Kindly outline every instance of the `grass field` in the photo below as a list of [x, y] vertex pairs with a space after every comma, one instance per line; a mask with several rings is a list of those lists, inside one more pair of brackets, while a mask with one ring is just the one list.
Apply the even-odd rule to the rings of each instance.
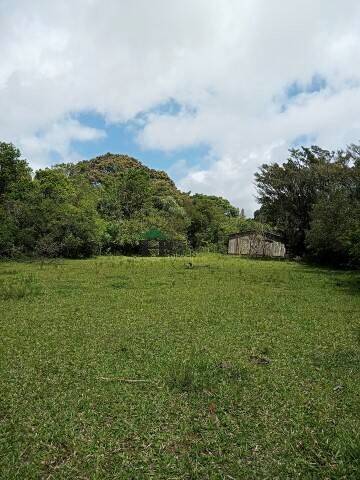
[[186, 259], [106, 257], [87, 260], [46, 263], [0, 262], [0, 463], [1, 479], [286, 479], [360, 479], [360, 277], [357, 273], [326, 270], [288, 262], [260, 261], [205, 254], [193, 259], [193, 268], [188, 268]]

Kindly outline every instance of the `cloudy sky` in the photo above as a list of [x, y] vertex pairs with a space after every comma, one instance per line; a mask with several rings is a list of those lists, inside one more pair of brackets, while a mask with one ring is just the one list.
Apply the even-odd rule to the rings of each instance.
[[288, 147], [315, 143], [328, 148], [341, 147], [360, 140], [360, 0], [143, 0], [0, 0], [0, 140], [11, 141], [19, 146], [34, 169], [66, 160], [75, 161], [111, 151], [134, 155], [149, 166], [166, 170], [183, 190], [222, 195], [251, 214], [255, 207], [253, 175], [259, 165], [265, 162], [285, 160]]

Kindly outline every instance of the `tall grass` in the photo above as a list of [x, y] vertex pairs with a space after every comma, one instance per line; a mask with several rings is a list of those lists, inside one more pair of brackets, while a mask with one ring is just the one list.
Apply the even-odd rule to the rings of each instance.
[[0, 278], [0, 299], [7, 300], [19, 300], [25, 297], [33, 297], [39, 294], [41, 290], [40, 286], [34, 274], [20, 274], [16, 276], [8, 278]]

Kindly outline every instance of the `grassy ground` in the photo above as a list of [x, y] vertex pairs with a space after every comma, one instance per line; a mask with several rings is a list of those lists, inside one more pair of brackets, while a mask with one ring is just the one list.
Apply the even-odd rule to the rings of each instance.
[[259, 261], [210, 255], [194, 258], [192, 268], [187, 268], [186, 259], [153, 259], [114, 257], [52, 263], [0, 263], [0, 465], [1, 479], [245, 479], [360, 479], [360, 405], [359, 401], [360, 331], [360, 313], [359, 274], [317, 269], [287, 262]]

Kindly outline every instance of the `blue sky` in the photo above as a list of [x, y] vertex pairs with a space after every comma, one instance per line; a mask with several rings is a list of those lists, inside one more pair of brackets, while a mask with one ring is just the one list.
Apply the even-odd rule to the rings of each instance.
[[[137, 139], [139, 128], [137, 120], [124, 123], [108, 123], [102, 115], [88, 112], [74, 116], [82, 125], [101, 130], [105, 132], [105, 137], [89, 141], [73, 141], [71, 147], [84, 159], [89, 159], [108, 152], [115, 153], [123, 153], [138, 159], [151, 168], [165, 170], [170, 172], [175, 181], [182, 174], [176, 166], [179, 164], [186, 164], [188, 168], [195, 167], [201, 167], [208, 155], [209, 147], [204, 144], [195, 145], [188, 148], [181, 148], [170, 151], [165, 151], [161, 149], [157, 149], [143, 148]], [[160, 105], [146, 114], [155, 113], [161, 115], [177, 115], [180, 109], [179, 105], [172, 101]]]
[[325, 78], [318, 74], [314, 74], [311, 79], [308, 83], [304, 84], [298, 81], [292, 82], [286, 89], [286, 94], [288, 99], [291, 99], [301, 94], [309, 94], [319, 92], [327, 87], [327, 82]]

